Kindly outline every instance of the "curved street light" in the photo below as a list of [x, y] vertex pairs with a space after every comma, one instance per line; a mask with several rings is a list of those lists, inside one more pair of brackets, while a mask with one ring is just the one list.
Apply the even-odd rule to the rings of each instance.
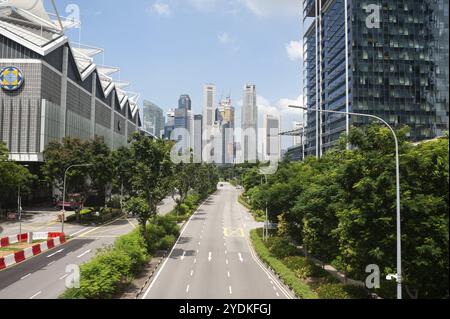
[[62, 231], [60, 232], [64, 233], [64, 223], [66, 211], [66, 190], [67, 174], [72, 168], [79, 167], [88, 167], [93, 165], [91, 164], [76, 164], [68, 167], [65, 171], [64, 177], [63, 196], [63, 201], [62, 205], [63, 207], [62, 211], [63, 215], [61, 219], [62, 221]]
[[349, 112], [336, 111], [332, 110], [316, 110], [312, 109], [310, 110], [306, 107], [291, 105], [288, 107], [291, 108], [300, 109], [313, 112], [329, 113], [338, 114], [349, 116], [358, 116], [370, 118], [375, 119], [381, 122], [388, 127], [394, 136], [395, 144], [396, 168], [396, 190], [397, 222], [397, 274], [393, 276], [388, 276], [396, 279], [397, 283], [397, 299], [402, 299], [402, 254], [401, 231], [401, 196], [400, 173], [399, 144], [397, 136], [392, 126], [388, 124], [385, 120], [377, 116], [369, 114]]

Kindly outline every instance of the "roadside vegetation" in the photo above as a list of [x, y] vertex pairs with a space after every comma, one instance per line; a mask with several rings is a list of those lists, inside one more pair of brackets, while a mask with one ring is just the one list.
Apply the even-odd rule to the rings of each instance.
[[[121, 197], [113, 196], [105, 207], [95, 208], [86, 207], [78, 212], [77, 220], [97, 220], [103, 216], [111, 215], [121, 207], [128, 216], [134, 216], [140, 224], [135, 231], [118, 239], [113, 246], [99, 251], [95, 258], [80, 267], [81, 280], [79, 289], [75, 288], [68, 290], [60, 297], [66, 299], [108, 299], [113, 298], [122, 292], [142, 269], [147, 262], [159, 251], [167, 251], [172, 248], [180, 234], [180, 224], [189, 218], [206, 198], [217, 189], [218, 175], [215, 166], [207, 164], [180, 163], [176, 165], [172, 163], [170, 155], [172, 142], [151, 139], [140, 134], [134, 135], [129, 148], [122, 148], [109, 155], [112, 165], [110, 169], [113, 177], [111, 181], [113, 190], [120, 190]], [[158, 207], [162, 200], [171, 195], [176, 199], [176, 206], [173, 211], [165, 216], [158, 216]]]
[[275, 234], [268, 239], [266, 244], [262, 238], [262, 229], [258, 229], [251, 232], [251, 240], [254, 248], [261, 260], [265, 262], [281, 279], [290, 289], [294, 291], [297, 297], [301, 299], [368, 299], [370, 296], [369, 292], [363, 288], [343, 284], [333, 277], [326, 271], [305, 258], [297, 248], [286, 239]]
[[[353, 149], [346, 150], [347, 139], [343, 138], [335, 149], [326, 153], [320, 160], [311, 157], [302, 162], [283, 162], [275, 175], [268, 176], [268, 184], [263, 183], [257, 167], [246, 169], [239, 177], [245, 189], [245, 198], [253, 211], [264, 210], [267, 202], [270, 221], [278, 224], [277, 236], [305, 249], [307, 254], [333, 266], [349, 278], [364, 282], [368, 275], [365, 271], [368, 265], [378, 265], [381, 272], [381, 288], [371, 291], [384, 298], [396, 298], [396, 283], [384, 280], [387, 275], [396, 273], [395, 163], [393, 139], [389, 130], [376, 126], [369, 126], [362, 128], [353, 128], [348, 139]], [[408, 128], [399, 131], [401, 159], [403, 265], [404, 295], [408, 298], [448, 298], [449, 250], [448, 228], [449, 224], [449, 136], [415, 145], [407, 142]], [[314, 291], [320, 296], [340, 295], [335, 286], [325, 286]]]
[[17, 194], [20, 187], [22, 195], [29, 194], [34, 183], [37, 183], [37, 177], [30, 172], [28, 168], [17, 163], [9, 160], [9, 153], [8, 149], [4, 143], [0, 141], [0, 220], [6, 217], [8, 211], [16, 212], [17, 206]]

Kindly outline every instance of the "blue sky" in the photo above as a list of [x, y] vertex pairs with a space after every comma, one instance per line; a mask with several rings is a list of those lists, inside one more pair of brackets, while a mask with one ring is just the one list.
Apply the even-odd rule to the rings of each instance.
[[[218, 88], [218, 97], [231, 93], [239, 118], [243, 87], [247, 82], [256, 84], [261, 112], [281, 112], [284, 128], [289, 129], [295, 120], [300, 120], [298, 113], [287, 110], [287, 104], [295, 103], [301, 93], [300, 21], [301, 1], [295, 0], [134, 0], [126, 1], [110, 0], [63, 0], [57, 2], [60, 15], [66, 16], [67, 5], [74, 3], [79, 5], [82, 25], [81, 43], [105, 48], [104, 64], [121, 67], [120, 79], [132, 82], [131, 90], [141, 92], [141, 98], [152, 101], [165, 110], [176, 106], [180, 94], [190, 94], [195, 112], [201, 114], [202, 86], [206, 83], [215, 83]], [[78, 29], [67, 32], [74, 40], [78, 41]], [[102, 56], [96, 61], [102, 64]]]

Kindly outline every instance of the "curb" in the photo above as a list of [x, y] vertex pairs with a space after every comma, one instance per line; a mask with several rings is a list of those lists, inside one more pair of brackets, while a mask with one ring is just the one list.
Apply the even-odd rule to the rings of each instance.
[[153, 271], [152, 271], [142, 287], [136, 295], [135, 299], [139, 299], [139, 296], [143, 293], [145, 289], [153, 278], [154, 274], [156, 273], [159, 268], [161, 264], [167, 257], [167, 251], [162, 258], [161, 256], [156, 266]]
[[[26, 260], [59, 246], [66, 242], [65, 235], [60, 233], [40, 233], [40, 235], [46, 234], [47, 241], [39, 244], [34, 245], [26, 249], [4, 257], [0, 258], [0, 271], [8, 268], [14, 265], [21, 263]], [[27, 242], [29, 234], [20, 234], [22, 235], [10, 236], [8, 237], [9, 245], [20, 242]], [[5, 247], [8, 245], [2, 245], [7, 242], [3, 238], [1, 247]], [[12, 237], [13, 241], [9, 241]], [[13, 238], [16, 237], [17, 241]]]

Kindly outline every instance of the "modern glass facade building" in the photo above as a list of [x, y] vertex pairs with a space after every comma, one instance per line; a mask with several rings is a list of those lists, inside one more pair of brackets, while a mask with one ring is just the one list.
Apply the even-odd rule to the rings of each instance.
[[192, 108], [192, 103], [191, 99], [189, 95], [181, 95], [179, 99], [178, 108], [181, 109], [186, 109], [190, 111]]
[[144, 100], [142, 110], [142, 117], [143, 129], [146, 131], [159, 138], [161, 137], [161, 133], [164, 129], [164, 114], [162, 109], [155, 104], [149, 101]]
[[12, 160], [23, 162], [42, 162], [45, 146], [50, 142], [60, 140], [65, 137], [76, 137], [85, 140], [100, 136], [112, 150], [128, 144], [128, 138], [139, 129], [141, 122], [138, 110], [136, 95], [130, 96], [121, 90], [121, 84], [114, 82], [110, 76], [117, 68], [98, 66], [93, 62], [93, 56], [102, 51], [91, 47], [72, 46], [61, 28], [50, 19], [40, 1], [36, 1], [34, 6], [24, 5], [24, 1], [18, 1], [16, 5], [0, 5], [0, 69], [1, 73], [0, 104], [0, 141], [6, 144], [10, 152]]
[[[448, 40], [449, 32], [448, 0], [380, 0], [376, 1], [334, 0], [304, 0], [304, 17], [314, 19], [305, 35], [305, 57], [307, 106], [311, 110], [308, 114], [307, 151], [308, 155], [316, 155], [318, 134], [321, 153], [334, 146], [341, 134], [347, 132], [346, 116], [327, 114], [316, 116], [315, 109], [343, 111], [347, 110], [346, 61], [348, 64], [348, 111], [372, 114], [382, 118], [397, 128], [406, 125], [411, 128], [410, 140], [415, 141], [434, 138], [441, 135], [448, 129], [449, 103], [449, 86], [448, 65], [449, 51]], [[367, 118], [350, 117], [349, 121], [350, 125], [361, 125], [370, 122]], [[348, 29], [345, 29], [345, 5], [346, 1], [348, 5], [347, 21]], [[348, 60], [346, 60], [346, 30], [348, 41]]]
[[256, 86], [252, 84], [248, 84], [244, 86], [243, 96], [243, 100], [241, 124], [242, 131], [241, 135], [242, 151], [242, 160], [245, 162], [256, 162], [258, 159], [258, 110], [257, 103]]

